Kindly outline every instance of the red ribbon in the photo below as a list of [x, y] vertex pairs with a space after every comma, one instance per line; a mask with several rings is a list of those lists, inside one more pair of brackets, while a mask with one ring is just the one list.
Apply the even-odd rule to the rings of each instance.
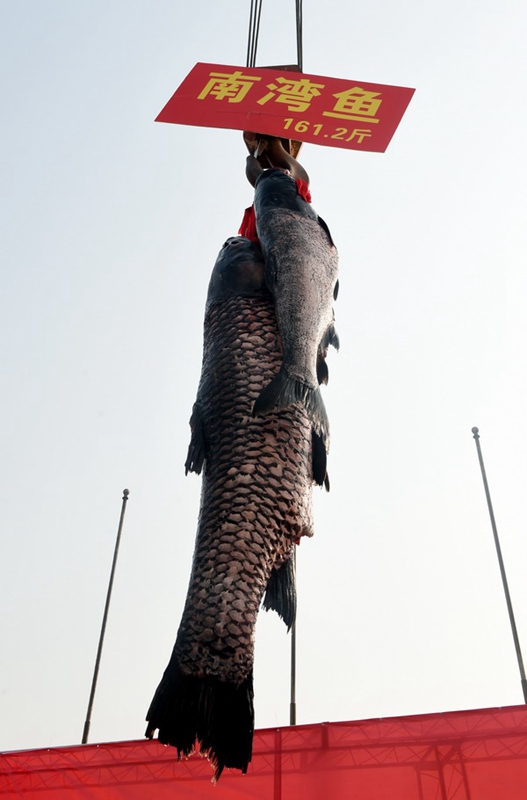
[[254, 210], [254, 204], [248, 208], [246, 208], [244, 214], [242, 222], [238, 232], [241, 235], [253, 241], [259, 241], [257, 236], [255, 211]]
[[306, 202], [311, 203], [311, 194], [307, 182], [302, 179], [298, 178], [296, 179], [297, 191], [298, 193]]

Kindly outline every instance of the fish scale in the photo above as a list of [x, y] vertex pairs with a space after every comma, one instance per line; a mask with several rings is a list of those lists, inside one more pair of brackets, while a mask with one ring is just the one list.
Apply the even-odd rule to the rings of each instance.
[[[257, 612], [272, 570], [290, 556], [293, 542], [303, 535], [312, 535], [311, 486], [311, 427], [304, 409], [298, 404], [284, 412], [261, 418], [251, 417], [252, 406], [260, 391], [279, 369], [282, 357], [271, 298], [235, 297], [210, 309], [205, 322], [203, 372], [198, 396], [204, 436], [210, 449], [204, 465], [201, 506], [193, 571], [182, 623], [184, 635], [178, 637], [177, 652], [180, 666], [190, 673], [197, 671], [239, 684], [253, 665], [253, 633]], [[196, 614], [196, 596], [206, 586], [209, 613], [216, 609], [221, 598], [225, 605], [227, 618], [232, 613], [235, 589], [243, 593], [246, 602], [245, 617], [249, 634], [238, 631], [238, 646], [242, 657], [234, 663], [217, 661], [213, 648], [196, 645], [203, 627], [201, 614]], [[222, 643], [222, 624], [220, 620], [216, 635], [209, 638], [219, 650]], [[221, 562], [229, 566], [220, 573], [222, 580], [218, 580], [218, 566]], [[253, 337], [254, 322], [259, 333]]]
[[[282, 362], [282, 351], [272, 296], [264, 285], [264, 269], [259, 247], [247, 240], [234, 240], [231, 248], [220, 254], [210, 285], [205, 321], [202, 373], [191, 419], [192, 437], [186, 469], [203, 473], [197, 536], [188, 593], [172, 656], [149, 709], [147, 735], [151, 737], [158, 727], [160, 741], [177, 747], [179, 757], [190, 754], [197, 739], [220, 775], [225, 766], [246, 770], [251, 754], [253, 726], [252, 687], [255, 624], [261, 601], [270, 579], [292, 580], [283, 569], [290, 561], [294, 544], [303, 536], [313, 536], [312, 503], [313, 468], [312, 425], [301, 402], [259, 418], [252, 415], [253, 404], [263, 388], [278, 371]], [[218, 282], [219, 266], [238, 259], [246, 252], [243, 287], [251, 274], [259, 276], [252, 291], [236, 291], [237, 277], [232, 278], [234, 290], [226, 292]], [[281, 608], [283, 585], [265, 607], [276, 609], [291, 626], [294, 610]], [[219, 275], [228, 282], [229, 272]]]

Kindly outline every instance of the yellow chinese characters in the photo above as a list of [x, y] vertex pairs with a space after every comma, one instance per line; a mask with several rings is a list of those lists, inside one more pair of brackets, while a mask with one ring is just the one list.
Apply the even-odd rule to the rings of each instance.
[[258, 104], [263, 105], [273, 98], [278, 102], [286, 104], [289, 110], [302, 112], [307, 110], [313, 98], [321, 95], [320, 90], [324, 88], [323, 84], [312, 83], [309, 79], [302, 79], [296, 80], [282, 77], [278, 77], [275, 82], [266, 85], [271, 91], [257, 101]]
[[345, 91], [337, 93], [333, 95], [337, 100], [332, 111], [324, 111], [322, 115], [341, 119], [367, 121], [369, 123], [378, 123], [380, 118], [374, 118], [383, 100], [377, 99], [380, 93], [373, 92], [362, 89], [361, 87], [355, 86]]
[[226, 100], [231, 103], [238, 103], [243, 100], [254, 83], [262, 79], [257, 76], [252, 76], [244, 75], [242, 71], [236, 71], [233, 73], [225, 73], [213, 72], [209, 73], [210, 79], [197, 98], [201, 100], [210, 95], [219, 100]]
[[368, 129], [354, 129], [351, 134], [346, 140], [348, 142], [353, 141], [355, 138], [360, 146], [365, 138], [372, 137], [372, 132]]

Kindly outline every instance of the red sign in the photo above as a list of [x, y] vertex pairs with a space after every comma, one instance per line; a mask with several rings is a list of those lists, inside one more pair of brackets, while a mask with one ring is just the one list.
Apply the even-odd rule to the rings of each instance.
[[249, 68], [197, 63], [158, 116], [156, 121], [208, 127], [239, 129], [312, 143], [365, 151], [384, 152], [394, 134], [415, 90], [409, 88], [330, 78], [270, 68]]

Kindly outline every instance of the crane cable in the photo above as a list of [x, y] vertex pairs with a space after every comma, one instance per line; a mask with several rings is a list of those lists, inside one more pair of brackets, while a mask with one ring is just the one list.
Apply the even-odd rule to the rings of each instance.
[[256, 62], [256, 56], [259, 32], [262, 4], [263, 0], [251, 0], [248, 38], [246, 67], [254, 67]]
[[[261, 12], [263, 0], [251, 0], [247, 50], [247, 57], [246, 66], [250, 68], [255, 67], [261, 16]], [[295, 0], [296, 12], [295, 18], [296, 22], [297, 54], [297, 64], [301, 73], [303, 70], [303, 51], [302, 38], [303, 34], [302, 27], [302, 0]]]
[[303, 36], [302, 25], [302, 0], [296, 0], [296, 26], [297, 48], [297, 62], [300, 72], [304, 71], [303, 70], [303, 47], [302, 40]]

